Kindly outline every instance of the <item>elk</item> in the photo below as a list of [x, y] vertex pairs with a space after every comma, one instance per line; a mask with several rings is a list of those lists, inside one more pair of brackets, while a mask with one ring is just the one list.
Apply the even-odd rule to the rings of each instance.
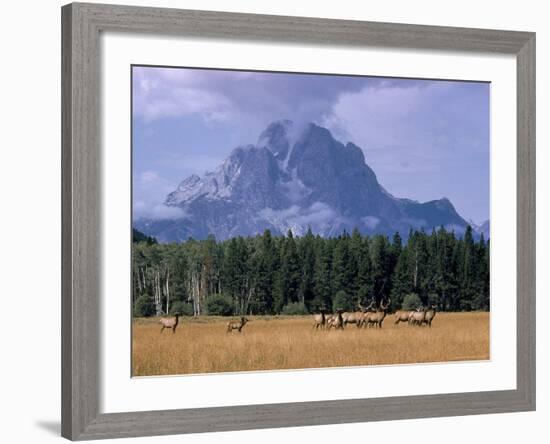
[[342, 314], [344, 325], [351, 324], [356, 324], [357, 328], [361, 327], [363, 319], [365, 313], [371, 310], [375, 303], [374, 298], [369, 305], [365, 307], [360, 304], [357, 305], [361, 311], [350, 312], [346, 312]]
[[382, 301], [377, 311], [373, 312], [368, 312], [363, 315], [362, 324], [364, 326], [376, 326], [381, 329], [383, 321], [386, 316], [388, 308], [391, 302], [391, 299], [387, 299], [386, 305]]
[[431, 305], [431, 307], [425, 311], [425, 317], [422, 323], [424, 323], [431, 327], [431, 324], [436, 314], [437, 305]]
[[344, 322], [342, 314], [342, 310], [337, 310], [336, 314], [331, 316], [331, 321], [329, 325], [329, 329], [333, 327], [337, 330], [339, 329], [344, 330]]
[[317, 329], [322, 328], [320, 329], [325, 329], [327, 320], [325, 315], [325, 311], [321, 310], [320, 314], [316, 314], [313, 316], [314, 320], [313, 328]]
[[422, 325], [422, 324], [425, 320], [426, 315], [426, 311], [423, 309], [417, 309], [417, 311], [414, 311], [410, 313], [408, 321], [410, 326], [411, 325]]
[[[395, 312], [395, 324], [399, 324], [401, 322], [408, 322], [413, 312], [414, 314], [414, 310], [399, 310]], [[417, 313], [419, 311], [423, 311], [423, 307], [419, 305], [416, 309]]]
[[180, 314], [176, 313], [174, 317], [166, 318], [162, 318], [158, 321], [162, 326], [160, 332], [161, 334], [165, 328], [172, 329], [173, 334], [175, 334], [177, 326], [178, 326]]
[[357, 327], [360, 327], [363, 315], [363, 311], [358, 311], [354, 312], [346, 312], [342, 313], [342, 317], [343, 323], [344, 325], [351, 324], [356, 324]]
[[227, 323], [227, 329], [226, 333], [230, 333], [234, 330], [238, 330], [239, 333], [241, 333], [242, 329], [247, 322], [249, 322], [249, 321], [246, 317], [242, 317], [241, 316], [240, 321], [231, 321]]
[[409, 318], [409, 316], [415, 311], [407, 310], [399, 310], [395, 312], [395, 324], [399, 324], [401, 322], [408, 322]]

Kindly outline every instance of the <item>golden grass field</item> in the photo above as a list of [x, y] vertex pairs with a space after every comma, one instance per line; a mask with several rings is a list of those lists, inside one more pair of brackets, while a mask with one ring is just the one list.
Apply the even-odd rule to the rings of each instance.
[[468, 313], [438, 313], [431, 327], [416, 327], [401, 323], [395, 326], [393, 315], [388, 315], [384, 321], [382, 329], [371, 328], [359, 329], [349, 324], [344, 331], [314, 331], [312, 316], [247, 317], [250, 321], [241, 332], [226, 333], [226, 324], [231, 319], [219, 317], [181, 318], [176, 333], [166, 329], [161, 335], [157, 317], [133, 319], [132, 363], [134, 376], [142, 376], [309, 368], [476, 360], [488, 360], [490, 355], [489, 326], [489, 313], [483, 312]]

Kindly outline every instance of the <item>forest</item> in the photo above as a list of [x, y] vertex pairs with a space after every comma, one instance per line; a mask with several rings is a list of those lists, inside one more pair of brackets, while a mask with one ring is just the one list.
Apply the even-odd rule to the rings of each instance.
[[356, 230], [330, 238], [324, 238], [309, 231], [298, 238], [289, 230], [286, 236], [273, 236], [269, 230], [255, 237], [237, 237], [219, 242], [212, 236], [204, 240], [188, 240], [182, 243], [161, 244], [137, 231], [133, 230], [132, 259], [132, 283], [133, 313], [135, 317], [156, 316], [169, 313], [180, 313], [186, 315], [251, 315], [306, 314], [320, 311], [353, 310], [360, 304], [391, 299], [390, 310], [435, 304], [440, 311], [489, 311], [489, 242], [482, 237], [475, 239], [472, 228], [468, 226], [463, 236], [458, 236], [442, 227], [429, 233], [410, 230], [406, 241], [396, 232], [391, 239], [383, 235], [366, 236]]

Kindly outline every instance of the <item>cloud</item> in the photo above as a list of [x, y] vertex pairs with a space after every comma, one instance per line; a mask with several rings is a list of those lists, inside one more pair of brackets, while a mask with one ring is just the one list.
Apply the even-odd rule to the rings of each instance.
[[467, 209], [464, 214], [487, 214], [489, 206], [489, 84], [448, 81], [410, 81], [403, 80], [375, 85], [368, 85], [359, 91], [341, 93], [324, 123], [338, 138], [351, 140], [363, 149], [366, 161], [374, 170], [381, 184], [393, 194], [422, 201], [434, 199], [441, 193], [451, 196], [453, 203]]
[[[379, 150], [388, 147], [407, 147], [411, 151], [411, 143], [415, 143], [421, 140], [426, 143], [426, 125], [419, 126], [417, 118], [427, 106], [426, 101], [433, 102], [433, 96], [445, 86], [433, 83], [429, 86], [413, 85], [389, 85], [377, 87], [365, 87], [361, 91], [350, 93], [342, 93], [334, 105], [331, 116], [324, 122], [332, 131], [352, 137], [355, 143], [367, 150]], [[424, 151], [429, 147], [424, 147]]]
[[297, 122], [320, 122], [330, 110], [342, 92], [360, 91], [367, 83], [380, 83], [380, 79], [337, 76], [313, 76], [283, 73], [249, 72], [197, 69], [133, 67], [133, 95], [135, 116], [147, 122], [165, 118], [195, 115], [207, 121], [253, 122], [259, 122], [265, 127], [270, 121], [288, 117]]
[[165, 118], [198, 114], [208, 120], [227, 120], [234, 111], [230, 102], [224, 95], [214, 90], [199, 88], [185, 82], [190, 78], [185, 71], [181, 71], [183, 76], [167, 76], [162, 73], [154, 75], [146, 75], [144, 71], [139, 70], [135, 73], [134, 86], [134, 109], [135, 115], [149, 121]]
[[163, 168], [177, 168], [182, 174], [181, 179], [183, 179], [189, 175], [196, 174], [200, 176], [212, 170], [216, 167], [222, 164], [225, 159], [223, 157], [219, 157], [206, 153], [188, 153], [182, 150], [182, 152], [173, 153], [159, 158], [155, 160], [155, 166]]
[[293, 205], [285, 209], [277, 210], [266, 208], [259, 212], [259, 217], [266, 220], [284, 234], [290, 228], [293, 234], [299, 236], [305, 234], [309, 225], [315, 231], [322, 231], [329, 228], [337, 217], [337, 212], [327, 204], [320, 202], [315, 202], [310, 206], [303, 209], [296, 205]]
[[148, 170], [141, 173], [140, 178], [140, 182], [143, 184], [147, 184], [154, 183], [160, 180], [160, 178], [157, 172], [155, 171]]
[[133, 206], [133, 217], [135, 221], [142, 218], [156, 220], [170, 220], [186, 218], [188, 215], [184, 210], [178, 207], [170, 207], [163, 204], [149, 205], [151, 204], [141, 201], [136, 201]]
[[361, 219], [367, 228], [372, 229], [376, 228], [376, 226], [380, 223], [380, 219], [376, 217], [372, 216], [366, 216]]
[[169, 207], [163, 204], [167, 194], [175, 189], [175, 185], [169, 181], [165, 180], [157, 171], [151, 170], [147, 170], [134, 177], [133, 182], [133, 193], [134, 197], [132, 211], [134, 220], [144, 218], [156, 220], [185, 218], [186, 214], [182, 209], [175, 207]]

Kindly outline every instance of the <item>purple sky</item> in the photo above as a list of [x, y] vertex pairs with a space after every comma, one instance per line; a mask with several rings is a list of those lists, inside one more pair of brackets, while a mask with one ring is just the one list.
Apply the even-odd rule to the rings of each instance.
[[173, 68], [133, 67], [133, 171], [134, 215], [160, 218], [170, 215], [170, 210], [162, 205], [165, 197], [183, 179], [193, 173], [200, 175], [217, 167], [236, 146], [256, 142], [261, 131], [272, 121], [286, 118], [299, 123], [313, 122], [326, 127], [343, 143], [352, 141], [363, 149], [367, 163], [373, 168], [381, 184], [393, 195], [423, 201], [448, 197], [463, 217], [479, 223], [489, 218], [490, 87], [489, 83], [277, 73], [246, 72]]

